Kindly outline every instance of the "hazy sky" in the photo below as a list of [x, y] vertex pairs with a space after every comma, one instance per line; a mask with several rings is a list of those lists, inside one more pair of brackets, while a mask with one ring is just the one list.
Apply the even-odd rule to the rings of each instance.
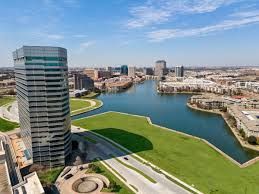
[[126, 64], [144, 66], [152, 65], [157, 59], [164, 59], [168, 62], [169, 66], [176, 65], [259, 65], [259, 0], [80, 0], [10, 0], [1, 2], [0, 9], [0, 66], [12, 66], [12, 51], [24, 45], [40, 45], [61, 46], [68, 49], [69, 67], [82, 66], [103, 66], [119, 64]]

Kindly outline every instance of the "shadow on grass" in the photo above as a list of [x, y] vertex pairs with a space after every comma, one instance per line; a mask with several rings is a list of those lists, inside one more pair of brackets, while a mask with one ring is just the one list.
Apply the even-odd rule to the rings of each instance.
[[89, 142], [88, 143], [93, 145], [94, 143], [95, 147], [97, 147], [96, 151], [101, 152], [102, 152], [101, 148], [98, 148], [98, 145], [103, 144], [107, 150], [112, 150], [112, 152], [110, 153], [106, 153], [102, 154], [102, 159], [109, 159], [111, 153], [115, 154], [117, 157], [120, 156], [128, 155], [127, 151], [126, 151], [122, 149], [116, 145], [92, 133], [93, 132], [101, 135], [110, 139], [126, 148], [132, 152], [135, 153], [151, 150], [153, 150], [153, 144], [146, 137], [117, 128], [104, 128], [102, 129], [96, 129], [89, 131], [82, 132], [77, 134], [83, 138], [85, 137], [85, 140]]

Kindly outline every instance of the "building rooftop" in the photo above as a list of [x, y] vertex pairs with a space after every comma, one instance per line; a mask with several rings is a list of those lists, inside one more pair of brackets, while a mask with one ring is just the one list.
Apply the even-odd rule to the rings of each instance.
[[16, 155], [17, 162], [20, 168], [23, 168], [31, 164], [32, 164], [32, 158], [29, 153], [22, 139], [23, 138], [18, 137], [18, 135], [14, 134], [10, 136], [10, 137], [12, 144], [13, 147]]
[[229, 106], [230, 111], [234, 114], [234, 116], [240, 120], [250, 131], [259, 132], [259, 109], [245, 109], [239, 106]]
[[38, 177], [36, 172], [34, 172], [24, 177], [24, 181], [13, 187], [14, 194], [22, 194], [26, 193], [27, 194], [44, 194], [44, 190]]

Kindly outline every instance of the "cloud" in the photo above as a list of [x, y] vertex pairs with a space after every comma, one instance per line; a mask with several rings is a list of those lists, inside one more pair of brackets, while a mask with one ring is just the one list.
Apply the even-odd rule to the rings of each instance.
[[48, 39], [59, 40], [64, 39], [64, 36], [59, 34], [46, 34], [46, 36]]
[[95, 41], [87, 41], [80, 44], [80, 50], [83, 50], [95, 44]]
[[173, 16], [177, 15], [196, 14], [212, 12], [221, 7], [229, 5], [237, 2], [244, 1], [242, 0], [147, 0], [145, 4], [137, 6], [132, 7], [129, 11], [132, 18], [127, 21], [126, 26], [129, 28], [137, 28], [144, 27], [149, 25], [158, 24], [165, 22], [172, 18]]
[[247, 25], [259, 23], [259, 12], [248, 12], [242, 12], [244, 13], [239, 13], [234, 16], [237, 18], [233, 18], [229, 20], [225, 20], [217, 24], [213, 25], [209, 25], [204, 27], [187, 29], [165, 29], [152, 31], [147, 34], [147, 38], [148, 37], [150, 41], [156, 42], [160, 42], [165, 40], [170, 39], [181, 37], [201, 36], [209, 34], [215, 32], [223, 31], [242, 27]]
[[87, 36], [88, 35], [80, 34], [76, 34], [72, 35], [72, 37], [77, 38], [86, 38]]

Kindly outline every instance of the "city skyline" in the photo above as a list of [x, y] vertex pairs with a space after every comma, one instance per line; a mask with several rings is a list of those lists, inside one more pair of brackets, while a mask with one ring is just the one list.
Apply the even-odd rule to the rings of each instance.
[[253, 65], [259, 65], [258, 46], [259, 16], [259, 3], [255, 0], [218, 0], [190, 1], [152, 0], [130, 1], [125, 0], [104, 2], [100, 1], [86, 1], [68, 0], [56, 1], [50, 0], [30, 1], [25, 4], [16, 0], [2, 3], [0, 10], [0, 40], [1, 44], [0, 67], [12, 66], [12, 57], [10, 53], [14, 50], [24, 45], [40, 45], [65, 47], [69, 50], [68, 63], [69, 67], [82, 67], [113, 66], [117, 64], [126, 64], [144, 67], [154, 65], [155, 61], [162, 59], [166, 60], [169, 67], [174, 65], [195, 66]]

